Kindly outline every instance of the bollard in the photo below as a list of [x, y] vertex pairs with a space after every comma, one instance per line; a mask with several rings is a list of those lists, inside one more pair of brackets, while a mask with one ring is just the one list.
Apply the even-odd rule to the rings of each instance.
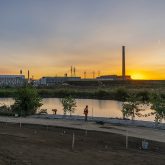
[[126, 149], [128, 149], [128, 130], [126, 130]]
[[20, 114], [20, 118], [18, 119], [20, 119], [20, 123], [19, 124], [20, 128], [22, 128], [21, 116]]
[[75, 140], [75, 134], [73, 132], [72, 141], [72, 150], [74, 150]]

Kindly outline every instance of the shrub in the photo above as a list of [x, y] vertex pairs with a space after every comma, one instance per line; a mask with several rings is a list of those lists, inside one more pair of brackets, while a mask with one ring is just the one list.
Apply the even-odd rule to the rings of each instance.
[[70, 113], [70, 117], [72, 113], [74, 113], [76, 105], [76, 103], [75, 99], [70, 96], [68, 96], [66, 97], [61, 99], [61, 102], [63, 106], [64, 114], [65, 116], [68, 111]]
[[35, 88], [31, 87], [26, 87], [22, 88], [18, 89], [18, 90], [14, 99], [15, 99], [15, 103], [11, 106], [12, 110], [20, 116], [26, 116], [35, 114], [37, 110], [42, 104], [41, 102], [42, 100], [39, 96]]
[[150, 98], [151, 108], [154, 112], [150, 114], [155, 115], [155, 122], [157, 126], [158, 122], [161, 122], [163, 118], [164, 120], [165, 118], [165, 99], [160, 96], [162, 95], [156, 94], [152, 94]]
[[123, 103], [122, 107], [122, 111], [121, 109], [123, 116], [123, 118], [127, 117], [131, 117], [132, 120], [134, 120], [135, 116], [141, 117], [143, 115], [139, 112], [143, 111], [145, 111], [138, 106], [142, 103], [140, 101], [139, 103], [137, 96], [134, 94], [130, 94], [128, 98], [127, 97], [127, 101]]

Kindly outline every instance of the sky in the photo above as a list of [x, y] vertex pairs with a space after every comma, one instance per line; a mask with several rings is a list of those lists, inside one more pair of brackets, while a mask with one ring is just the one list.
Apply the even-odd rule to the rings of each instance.
[[0, 74], [19, 74], [20, 68], [26, 76], [28, 68], [35, 79], [44, 76], [62, 76], [66, 73], [70, 74], [70, 67], [73, 66], [76, 68], [76, 76], [82, 76], [85, 70], [88, 77], [92, 77], [94, 71], [96, 77], [100, 71], [100, 75], [107, 75], [114, 74], [121, 75], [121, 55], [122, 45], [126, 45], [126, 71], [127, 75], [131, 75], [133, 79], [165, 79], [165, 22], [164, 18], [165, 14], [165, 0], [0, 0]]

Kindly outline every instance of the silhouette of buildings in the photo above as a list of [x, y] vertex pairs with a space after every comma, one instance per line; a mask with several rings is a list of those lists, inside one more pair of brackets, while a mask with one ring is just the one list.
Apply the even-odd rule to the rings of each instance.
[[7, 86], [10, 87], [19, 87], [24, 85], [26, 81], [25, 78], [25, 76], [23, 75], [0, 75], [0, 86], [3, 87]]
[[[22, 75], [22, 68], [20, 71], [20, 75], [0, 75], [0, 86], [22, 86], [25, 82], [32, 83], [36, 82], [35, 83], [36, 86], [42, 85], [45, 86], [51, 86], [53, 85], [66, 83], [70, 81], [77, 81], [77, 83], [80, 81], [91, 81], [91, 82], [96, 80], [101, 81], [114, 80], [131, 80], [131, 76], [127, 75], [126, 76], [126, 71], [125, 54], [125, 46], [122, 46], [122, 75], [120, 76], [113, 74], [115, 75], [100, 75], [100, 71], [97, 72], [93, 71], [92, 74], [92, 78], [87, 78], [87, 73], [85, 70], [83, 73], [84, 76], [81, 80], [81, 77], [76, 76], [76, 68], [73, 66], [70, 67], [70, 76], [69, 78], [67, 73], [64, 74], [64, 76], [48, 77], [43, 77], [38, 80], [32, 80], [35, 78], [30, 79], [30, 71], [28, 70], [27, 80], [26, 80], [24, 75]], [[98, 74], [98, 77], [95, 77], [96, 73]]]
[[[95, 78], [98, 80], [104, 81], [109, 80], [115, 80], [113, 81], [118, 80], [123, 80], [123, 76], [113, 75], [102, 75], [102, 76]], [[131, 80], [131, 76], [127, 75], [129, 76], [125, 76], [124, 79], [125, 80]]]
[[66, 83], [70, 81], [77, 81], [81, 80], [81, 77], [69, 77], [63, 76], [65, 77], [43, 77], [40, 79], [39, 80], [37, 85], [46, 86], [53, 86], [54, 85]]

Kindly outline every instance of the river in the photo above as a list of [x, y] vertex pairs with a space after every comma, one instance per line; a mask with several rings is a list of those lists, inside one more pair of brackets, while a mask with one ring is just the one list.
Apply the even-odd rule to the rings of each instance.
[[[122, 118], [122, 114], [121, 112], [122, 106], [122, 102], [111, 100], [105, 100], [87, 99], [76, 99], [77, 105], [75, 113], [72, 115], [84, 115], [83, 112], [84, 109], [87, 104], [89, 108], [89, 116], [98, 117], [103, 117]], [[44, 98], [42, 107], [39, 109], [47, 109], [47, 111], [49, 114], [53, 114], [52, 109], [57, 109], [57, 114], [63, 114], [63, 108], [59, 98]], [[0, 98], [0, 104], [3, 104], [10, 105], [14, 103], [14, 100], [11, 98]], [[150, 116], [148, 117], [139, 117], [141, 118], [136, 117], [135, 119], [139, 120], [150, 121], [154, 121], [154, 116]], [[147, 106], [146, 109], [145, 113], [148, 113], [152, 111]]]

